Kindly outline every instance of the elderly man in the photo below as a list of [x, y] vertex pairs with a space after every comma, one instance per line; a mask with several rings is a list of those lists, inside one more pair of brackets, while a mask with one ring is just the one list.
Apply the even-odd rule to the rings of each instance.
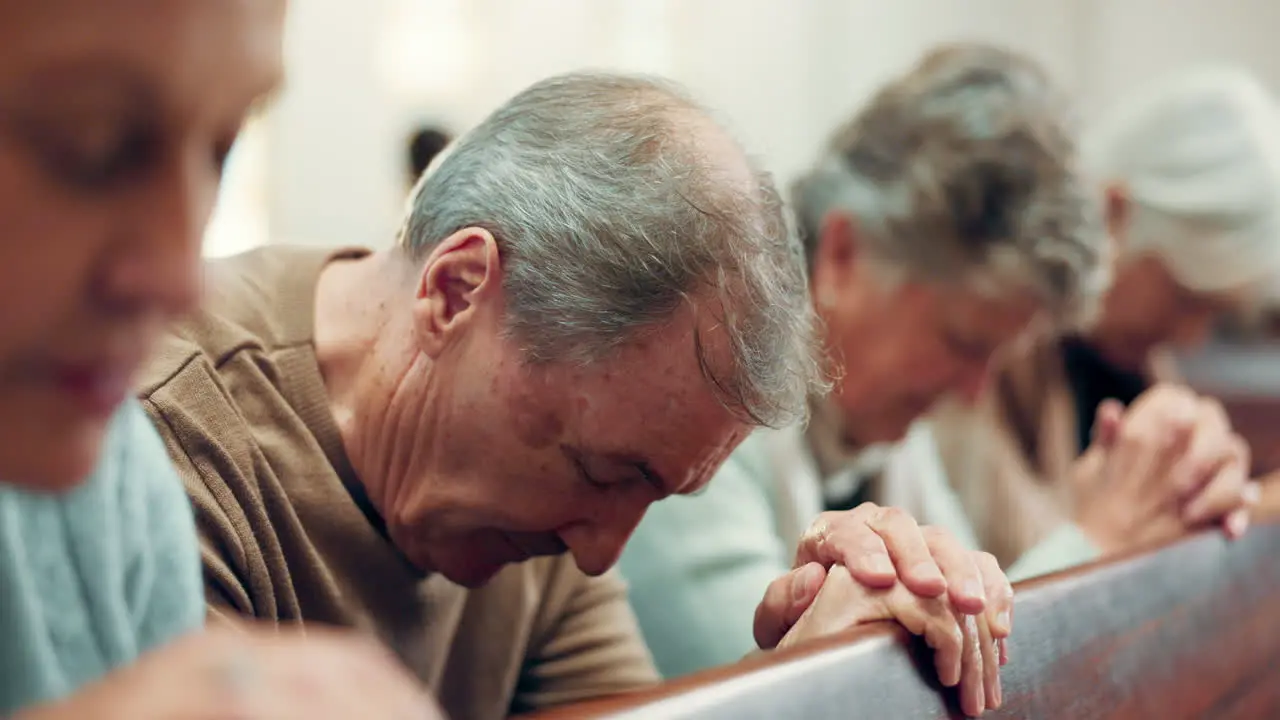
[[[574, 75], [544, 81], [514, 98], [456, 144], [421, 182], [397, 247], [385, 251], [266, 249], [210, 266], [206, 309], [174, 334], [144, 381], [141, 397], [164, 435], [195, 504], [202, 539], [207, 593], [213, 614], [364, 627], [381, 637], [422, 677], [454, 717], [485, 719], [643, 686], [657, 678], [617, 578], [607, 572], [649, 504], [700, 489], [750, 428], [788, 423], [804, 415], [806, 396], [822, 389], [801, 255], [786, 227], [775, 190], [728, 135], [680, 91], [654, 81], [607, 75]], [[981, 655], [960, 645], [966, 616], [1007, 612], [1010, 592], [998, 569], [981, 574], [966, 554], [940, 537], [931, 577], [898, 585], [891, 565], [874, 579], [898, 590], [821, 585], [830, 565], [858, 558], [865, 536], [855, 530], [814, 535], [811, 561], [775, 580], [758, 607], [770, 648], [865, 621], [898, 618], [929, 635], [946, 678], [983, 663]], [[895, 548], [923, 546], [920, 529], [906, 523], [887, 536]], [[945, 599], [941, 568], [972, 583]]]
[[[661, 670], [673, 675], [724, 662], [751, 646], [751, 637], [741, 630], [756, 612], [750, 598], [790, 565], [797, 541], [804, 560], [808, 538], [800, 532], [822, 509], [824, 491], [855, 490], [868, 445], [898, 441], [913, 422], [947, 391], [974, 397], [984, 383], [993, 354], [1033, 327], [1063, 327], [1093, 306], [1105, 284], [1107, 251], [1087, 186], [1073, 171], [1075, 147], [1065, 124], [1065, 109], [1042, 71], [1026, 58], [993, 47], [958, 46], [938, 50], [882, 90], [832, 139], [823, 162], [797, 183], [794, 196], [811, 272], [811, 288], [839, 379], [832, 394], [813, 397], [814, 419], [805, 430], [761, 431], [741, 445], [704, 494], [658, 505], [643, 521], [622, 559], [621, 568], [633, 587], [633, 602]], [[1243, 480], [1235, 437], [1212, 407], [1184, 391], [1161, 389], [1124, 419], [1125, 431], [1109, 433], [1083, 472], [1116, 483], [1156, 478], [1149, 488], [1167, 487], [1160, 474], [1176, 461], [1217, 471], [1216, 486], [1234, 499], [1213, 509], [1215, 518], [1241, 503]], [[861, 522], [879, 532], [912, 521], [901, 513], [869, 504], [819, 521]], [[972, 714], [1000, 703], [998, 684], [987, 694], [962, 692], [965, 709]], [[1165, 441], [1199, 420], [1190, 454], [1178, 455]], [[947, 501], [945, 483], [919, 498], [926, 512]], [[869, 552], [847, 567], [860, 580], [877, 558]], [[1081, 533], [1067, 529], [1055, 543], [1079, 546]], [[934, 515], [955, 520], [958, 535], [968, 527], [958, 510]], [[925, 556], [925, 547], [910, 554], [885, 542], [903, 558]], [[914, 563], [898, 561], [908, 576]]]

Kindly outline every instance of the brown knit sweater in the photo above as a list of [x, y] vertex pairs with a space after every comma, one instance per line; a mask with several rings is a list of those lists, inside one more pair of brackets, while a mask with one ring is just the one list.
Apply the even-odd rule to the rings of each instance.
[[330, 259], [366, 252], [361, 250], [328, 251], [277, 246], [209, 264], [205, 309], [170, 335], [144, 376], [139, 395], [161, 433], [194, 502], [200, 535], [207, 595], [213, 614], [237, 614], [278, 622], [318, 622], [365, 629], [388, 643], [434, 692], [452, 718], [484, 720], [644, 686], [658, 679], [616, 575], [588, 578], [578, 571], [569, 557], [539, 558], [505, 569], [484, 588], [469, 591], [438, 576], [422, 577], [373, 526], [352, 497], [360, 483], [347, 460], [314, 352], [314, 295], [320, 271]]

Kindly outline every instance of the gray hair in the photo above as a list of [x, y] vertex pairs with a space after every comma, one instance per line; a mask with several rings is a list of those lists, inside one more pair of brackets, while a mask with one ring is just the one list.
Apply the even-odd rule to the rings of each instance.
[[504, 268], [508, 336], [520, 343], [529, 362], [596, 362], [637, 337], [637, 333], [669, 321], [680, 306], [703, 297], [718, 312], [731, 352], [731, 368], [716, 368], [701, 340], [695, 338], [698, 361], [725, 406], [756, 424], [777, 426], [805, 418], [807, 395], [824, 387], [801, 253], [771, 178], [752, 166], [750, 182], [734, 182], [726, 170], [699, 149], [694, 125], [711, 124], [703, 110], [677, 87], [657, 79], [611, 74], [577, 73], [547, 79], [518, 94], [461, 139], [418, 184], [399, 243], [413, 259], [422, 259], [440, 241], [466, 227], [484, 227], [498, 240]]
[[869, 256], [895, 271], [932, 281], [969, 283], [988, 293], [1035, 292], [1046, 310], [1060, 322], [1079, 321], [1094, 309], [1108, 279], [1106, 238], [1100, 227], [1097, 198], [1076, 172], [1076, 151], [1064, 103], [1040, 68], [1027, 58], [1002, 49], [980, 45], [954, 45], [934, 51], [903, 76], [888, 84], [830, 140], [824, 161], [793, 185], [793, 200], [811, 263], [824, 220], [831, 211], [846, 211], [856, 219], [860, 240]]

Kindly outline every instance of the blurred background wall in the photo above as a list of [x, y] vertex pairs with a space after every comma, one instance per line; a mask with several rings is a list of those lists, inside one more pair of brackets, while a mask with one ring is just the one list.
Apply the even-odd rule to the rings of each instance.
[[460, 133], [521, 87], [550, 74], [584, 67], [625, 69], [663, 74], [686, 84], [706, 103], [720, 111], [742, 139], [785, 182], [808, 163], [828, 133], [880, 84], [938, 42], [972, 39], [1001, 43], [1035, 56], [1074, 96], [1084, 120], [1154, 75], [1199, 60], [1230, 60], [1250, 64], [1274, 89], [1280, 89], [1279, 2], [1269, 0], [708, 0], [293, 0], [290, 9], [287, 84], [269, 111], [255, 120], [235, 150], [207, 244], [209, 255], [225, 255], [268, 242], [381, 246], [391, 242], [407, 188], [406, 145], [413, 128], [426, 122]]

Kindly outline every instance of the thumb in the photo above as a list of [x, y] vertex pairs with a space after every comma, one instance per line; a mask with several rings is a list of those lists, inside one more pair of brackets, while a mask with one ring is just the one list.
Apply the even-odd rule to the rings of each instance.
[[819, 563], [812, 562], [793, 570], [774, 580], [767, 588], [764, 597], [756, 609], [753, 632], [758, 646], [762, 649], [773, 649], [791, 629], [816, 598], [826, 578], [826, 568]]
[[1099, 405], [1092, 430], [1092, 443], [1098, 444], [1105, 449], [1112, 447], [1116, 441], [1124, 413], [1124, 407], [1119, 401], [1112, 399], [1106, 399]]

